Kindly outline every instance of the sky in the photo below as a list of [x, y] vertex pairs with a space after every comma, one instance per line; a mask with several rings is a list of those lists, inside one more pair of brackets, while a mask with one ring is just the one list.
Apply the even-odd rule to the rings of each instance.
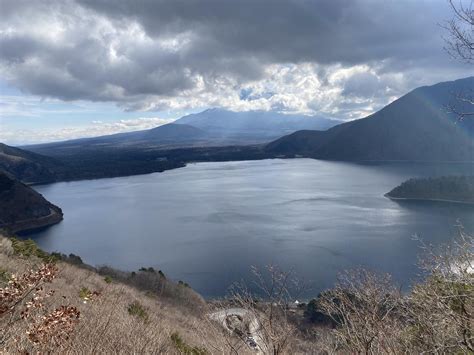
[[473, 75], [472, 68], [450, 57], [443, 48], [445, 32], [441, 26], [454, 16], [447, 0], [145, 0], [0, 0], [0, 142], [17, 145], [107, 134], [155, 127], [185, 115], [216, 107], [237, 111], [258, 110], [325, 116], [345, 120], [365, 117], [416, 87]]

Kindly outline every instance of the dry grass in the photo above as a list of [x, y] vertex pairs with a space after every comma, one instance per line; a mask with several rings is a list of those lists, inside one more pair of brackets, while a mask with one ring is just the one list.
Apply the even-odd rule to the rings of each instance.
[[[205, 312], [190, 312], [187, 307], [181, 307], [159, 297], [120, 283], [107, 283], [104, 277], [92, 271], [62, 262], [57, 262], [59, 272], [52, 282], [43, 284], [44, 294], [54, 289], [54, 294], [42, 300], [42, 307], [34, 310], [34, 314], [27, 319], [22, 319], [20, 312], [25, 309], [27, 301], [39, 292], [34, 290], [9, 314], [0, 318], [0, 353], [37, 352], [51, 352], [64, 354], [87, 353], [182, 353], [172, 339], [172, 334], [178, 334], [183, 343], [191, 349], [195, 347], [212, 353], [206, 346], [210, 343], [220, 343], [220, 334], [212, 329], [206, 330], [209, 325]], [[33, 325], [43, 320], [61, 306], [76, 307], [80, 314], [79, 320], [70, 334], [56, 344], [52, 342], [34, 343], [27, 334]], [[44, 262], [34, 256], [28, 258], [12, 254], [7, 239], [1, 239], [0, 264], [7, 273], [21, 275], [32, 269], [36, 271]], [[140, 305], [140, 312], [129, 310], [131, 305]], [[89, 296], [84, 297], [85, 290], [89, 290]]]
[[[265, 353], [282, 354], [337, 354], [356, 353], [379, 354], [418, 353], [474, 353], [474, 279], [473, 266], [474, 238], [462, 232], [453, 245], [435, 253], [430, 251], [423, 266], [427, 277], [407, 294], [401, 294], [386, 275], [376, 275], [364, 270], [348, 273], [335, 288], [324, 293], [306, 308], [306, 319], [301, 309], [291, 311], [287, 308], [288, 274], [273, 270], [270, 278], [257, 278], [269, 301], [255, 302], [256, 298], [241, 290], [231, 299], [207, 303], [187, 286], [167, 280], [163, 273], [147, 269], [133, 275], [104, 269], [102, 275], [89, 266], [62, 261], [51, 262], [59, 259], [38, 250], [30, 243], [14, 243], [0, 236], [0, 353], [58, 353], [63, 354], [156, 353], [201, 355], [206, 354], [251, 354], [256, 352], [250, 348], [247, 330], [238, 326], [223, 328], [222, 323], [211, 319], [210, 312], [237, 307], [245, 310], [255, 329], [251, 334]], [[316, 320], [316, 324], [311, 323], [310, 312]], [[69, 257], [73, 262], [78, 258]]]
[[[55, 276], [48, 280], [41, 280], [35, 284], [25, 284], [20, 291], [19, 301], [11, 311], [0, 315], [0, 353], [120, 354], [141, 353], [192, 354], [196, 355], [237, 353], [242, 354], [255, 354], [240, 337], [223, 329], [221, 325], [210, 319], [209, 314], [215, 307], [211, 306], [187, 286], [167, 280], [161, 272], [138, 272], [131, 277], [119, 271], [101, 269], [100, 273], [85, 265], [75, 265], [69, 262], [57, 261], [53, 266]], [[30, 251], [31, 243], [12, 248], [11, 241], [0, 236], [0, 262], [3, 278], [0, 278], [0, 289], [13, 286], [11, 280], [14, 274], [19, 281], [25, 275], [31, 279], [37, 277], [37, 273], [51, 258], [40, 253], [24, 253], [25, 246]], [[308, 339], [295, 339], [292, 343], [292, 353], [313, 353], [314, 344]]]

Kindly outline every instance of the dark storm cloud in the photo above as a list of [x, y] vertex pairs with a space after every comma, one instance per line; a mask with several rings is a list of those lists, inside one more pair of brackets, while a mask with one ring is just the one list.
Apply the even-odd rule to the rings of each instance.
[[227, 57], [247, 55], [260, 57], [262, 61], [285, 62], [315, 61], [324, 64], [338, 62], [351, 64], [390, 58], [416, 58], [439, 54], [441, 50], [441, 39], [435, 35], [437, 23], [445, 17], [448, 8], [443, 1], [391, 1], [369, 0], [325, 0], [315, 1], [293, 0], [252, 0], [230, 1], [211, 0], [197, 1], [176, 0], [170, 1], [78, 0], [84, 5], [115, 19], [132, 19], [141, 24], [150, 36], [173, 34], [190, 30], [198, 34], [190, 54], [206, 49], [207, 53]]
[[[366, 65], [372, 69], [351, 78], [349, 74], [339, 84], [341, 94], [348, 97], [377, 97], [403, 90], [416, 83], [424, 70], [453, 71], [453, 64], [443, 53], [438, 23], [450, 17], [446, 1], [316, 0], [245, 0], [237, 1], [215, 0], [190, 1], [184, 0], [155, 1], [103, 0], [63, 1], [1, 1], [0, 54], [2, 76], [11, 84], [29, 93], [69, 100], [114, 101], [130, 109], [153, 109], [193, 105], [188, 98], [201, 97], [194, 105], [219, 104], [218, 97], [234, 92], [238, 101], [241, 90], [250, 82], [265, 81], [265, 86], [272, 82], [275, 72], [268, 69], [272, 64], [313, 63], [315, 67], [312, 73], [323, 86], [331, 83], [329, 77], [336, 66], [347, 68], [358, 65]], [[245, 101], [273, 100], [268, 107], [290, 107], [292, 98], [285, 94], [285, 83], [293, 80], [289, 73], [270, 88], [250, 89], [255, 100], [241, 99]], [[391, 80], [391, 72], [408, 72], [402, 83]], [[172, 100], [184, 97], [185, 104]]]

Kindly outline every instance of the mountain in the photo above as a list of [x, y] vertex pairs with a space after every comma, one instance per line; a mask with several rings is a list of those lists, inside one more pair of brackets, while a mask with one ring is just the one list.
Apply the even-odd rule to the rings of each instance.
[[262, 141], [277, 138], [296, 131], [305, 129], [320, 130], [324, 130], [336, 125], [339, 121], [317, 116], [293, 115], [262, 111], [255, 111], [237, 112], [214, 108], [198, 113], [185, 116], [174, 122], [177, 124], [188, 124], [203, 130], [215, 137], [224, 138], [244, 138]]
[[56, 170], [61, 167], [61, 163], [55, 159], [31, 152], [17, 148], [11, 147], [7, 145], [0, 143], [0, 172], [4, 171], [17, 179], [27, 183], [39, 183], [56, 181]]
[[59, 145], [63, 146], [87, 143], [93, 145], [138, 145], [142, 144], [146, 145], [172, 143], [184, 141], [191, 141], [201, 139], [207, 136], [205, 132], [189, 125], [179, 125], [171, 123], [147, 130], [136, 131], [96, 137], [71, 140], [63, 142], [54, 143], [51, 145]]
[[84, 138], [58, 142], [25, 146], [24, 148], [39, 153], [47, 155], [66, 155], [73, 154], [85, 149], [92, 150], [98, 148], [115, 148], [148, 147], [156, 147], [177, 146], [196, 143], [207, 139], [207, 133], [198, 128], [193, 127], [189, 125], [167, 124], [152, 129], [101, 136], [89, 138]]
[[[417, 161], [474, 161], [474, 120], [466, 118], [462, 121], [457, 120], [456, 116], [447, 112], [446, 105], [453, 101], [452, 97], [453, 93], [468, 92], [474, 88], [474, 76], [469, 78], [417, 88], [368, 117], [338, 125], [325, 131], [299, 131], [271, 142], [265, 148], [266, 152], [276, 155], [289, 156], [301, 155], [321, 159], [356, 161], [357, 160], [394, 160]], [[460, 106], [459, 110], [468, 109]]]
[[139, 132], [132, 132], [124, 135], [124, 143], [139, 142], [148, 142], [152, 141], [163, 142], [181, 142], [205, 139], [208, 135], [205, 131], [190, 125], [180, 125], [172, 123], [157, 127], [152, 129]]
[[0, 229], [6, 229], [13, 233], [21, 231], [39, 228], [60, 222], [63, 217], [61, 209], [47, 201], [43, 196], [29, 187], [0, 171]]
[[338, 121], [323, 118], [298, 115], [285, 115], [276, 113], [259, 111], [235, 112], [218, 109], [210, 109], [197, 114], [185, 116], [172, 123], [146, 130], [109, 135], [90, 138], [84, 138], [52, 143], [24, 146], [24, 148], [41, 154], [57, 156], [73, 155], [80, 151], [113, 148], [173, 148], [198, 146], [202, 147], [209, 146], [242, 145], [261, 143], [265, 143], [292, 132], [302, 129], [326, 129], [335, 125]]

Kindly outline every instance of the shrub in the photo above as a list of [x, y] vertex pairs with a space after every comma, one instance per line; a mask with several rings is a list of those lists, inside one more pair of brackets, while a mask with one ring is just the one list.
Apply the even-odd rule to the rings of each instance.
[[10, 281], [11, 275], [8, 271], [2, 268], [0, 268], [0, 285], [2, 285]]
[[100, 293], [96, 291], [92, 291], [90, 290], [86, 287], [82, 287], [79, 292], [79, 296], [84, 302], [85, 304], [87, 301], [91, 301], [96, 298], [100, 295]]
[[362, 269], [345, 273], [340, 276], [339, 281], [335, 288], [322, 294], [319, 301], [319, 307], [338, 327], [332, 331], [340, 349], [350, 353], [363, 353], [367, 354], [388, 353], [397, 353], [401, 351], [399, 347], [400, 341], [400, 334], [403, 328], [400, 322], [399, 312], [403, 305], [403, 301], [399, 290], [393, 286], [389, 275], [378, 275]]
[[[51, 353], [52, 349], [58, 350], [62, 343], [67, 341], [79, 322], [80, 312], [74, 305], [63, 305], [56, 308], [52, 311], [48, 310], [46, 299], [55, 295], [55, 290], [51, 289], [47, 291], [44, 287], [46, 283], [51, 283], [58, 274], [58, 270], [54, 264], [45, 264], [36, 270], [30, 270], [21, 276], [11, 275], [6, 286], [0, 289], [0, 322], [1, 336], [0, 343], [13, 338], [15, 344], [18, 348], [14, 351], [10, 349], [12, 353], [31, 353], [24, 347], [33, 345], [34, 353]], [[18, 332], [18, 327], [22, 327], [26, 331]], [[30, 345], [25, 345], [26, 338]]]
[[[36, 295], [31, 302], [36, 302], [41, 300], [38, 296], [43, 290], [42, 285], [45, 283], [51, 283], [56, 276], [58, 271], [56, 267], [52, 264], [46, 264], [36, 271], [31, 270], [21, 276], [11, 275], [6, 287], [0, 289], [0, 316], [13, 311], [20, 306], [21, 303], [29, 296], [36, 291]], [[32, 307], [27, 307], [28, 311]]]
[[47, 263], [53, 263], [59, 261], [61, 258], [57, 253], [49, 254], [38, 247], [35, 242], [31, 239], [24, 240], [15, 238], [11, 238], [11, 244], [13, 248], [14, 254], [20, 255], [27, 258], [35, 256]]
[[441, 253], [429, 250], [429, 255], [423, 262], [422, 267], [429, 273], [425, 282], [416, 285], [409, 297], [409, 306], [407, 310], [407, 315], [412, 326], [410, 331], [407, 335], [407, 341], [420, 353], [474, 353], [474, 275], [473, 271], [474, 249], [474, 238], [461, 232], [460, 236], [453, 245], [445, 248]]
[[103, 266], [98, 269], [99, 274], [105, 277], [110, 276], [114, 282], [127, 284], [145, 292], [149, 292], [162, 299], [166, 299], [173, 304], [185, 307], [190, 311], [196, 314], [200, 313], [206, 309], [206, 303], [197, 293], [193, 291], [191, 287], [186, 287], [185, 283], [179, 284], [168, 279], [160, 269], [158, 272], [150, 272], [149, 268], [136, 272], [128, 272], [116, 270], [109, 267]]
[[194, 346], [194, 347], [189, 345], [185, 343], [179, 334], [180, 333], [174, 332], [171, 336], [171, 340], [176, 349], [182, 354], [191, 355], [203, 355], [208, 354], [206, 350], [202, 348]]
[[333, 326], [336, 325], [332, 318], [325, 314], [321, 308], [320, 301], [321, 295], [319, 295], [317, 299], [313, 299], [305, 306], [304, 314], [308, 319], [311, 323], [322, 324], [329, 324]]
[[105, 276], [104, 279], [104, 281], [108, 284], [112, 283], [113, 281], [112, 277], [108, 276]]
[[189, 284], [180, 280], [179, 279], [178, 284], [179, 286], [183, 286], [189, 288], [190, 288]]
[[71, 253], [67, 258], [65, 258], [68, 263], [75, 265], [82, 265], [83, 263], [81, 257]]
[[127, 309], [129, 314], [133, 316], [137, 317], [146, 322], [148, 321], [148, 314], [146, 310], [138, 301], [134, 301], [133, 303], [129, 304], [128, 309]]
[[79, 297], [84, 300], [88, 298], [90, 296], [91, 292], [88, 288], [84, 287], [82, 287], [79, 292]]
[[45, 345], [49, 343], [57, 347], [63, 342], [68, 340], [70, 335], [74, 330], [79, 320], [80, 314], [79, 310], [73, 306], [60, 306], [50, 313], [42, 317], [41, 316], [41, 321], [32, 324], [27, 332], [29, 340], [35, 344]]
[[312, 311], [317, 307], [333, 320], [336, 326], [332, 333], [333, 349], [337, 349], [345, 353], [361, 353], [372, 354], [385, 353], [474, 354], [474, 274], [473, 270], [474, 250], [474, 238], [461, 231], [460, 237], [451, 244], [434, 252], [431, 247], [427, 247], [428, 255], [420, 264], [427, 274], [424, 281], [415, 285], [409, 294], [404, 295], [392, 284], [389, 275], [378, 276], [365, 270], [358, 270], [345, 274], [335, 288], [323, 293], [313, 307]]

